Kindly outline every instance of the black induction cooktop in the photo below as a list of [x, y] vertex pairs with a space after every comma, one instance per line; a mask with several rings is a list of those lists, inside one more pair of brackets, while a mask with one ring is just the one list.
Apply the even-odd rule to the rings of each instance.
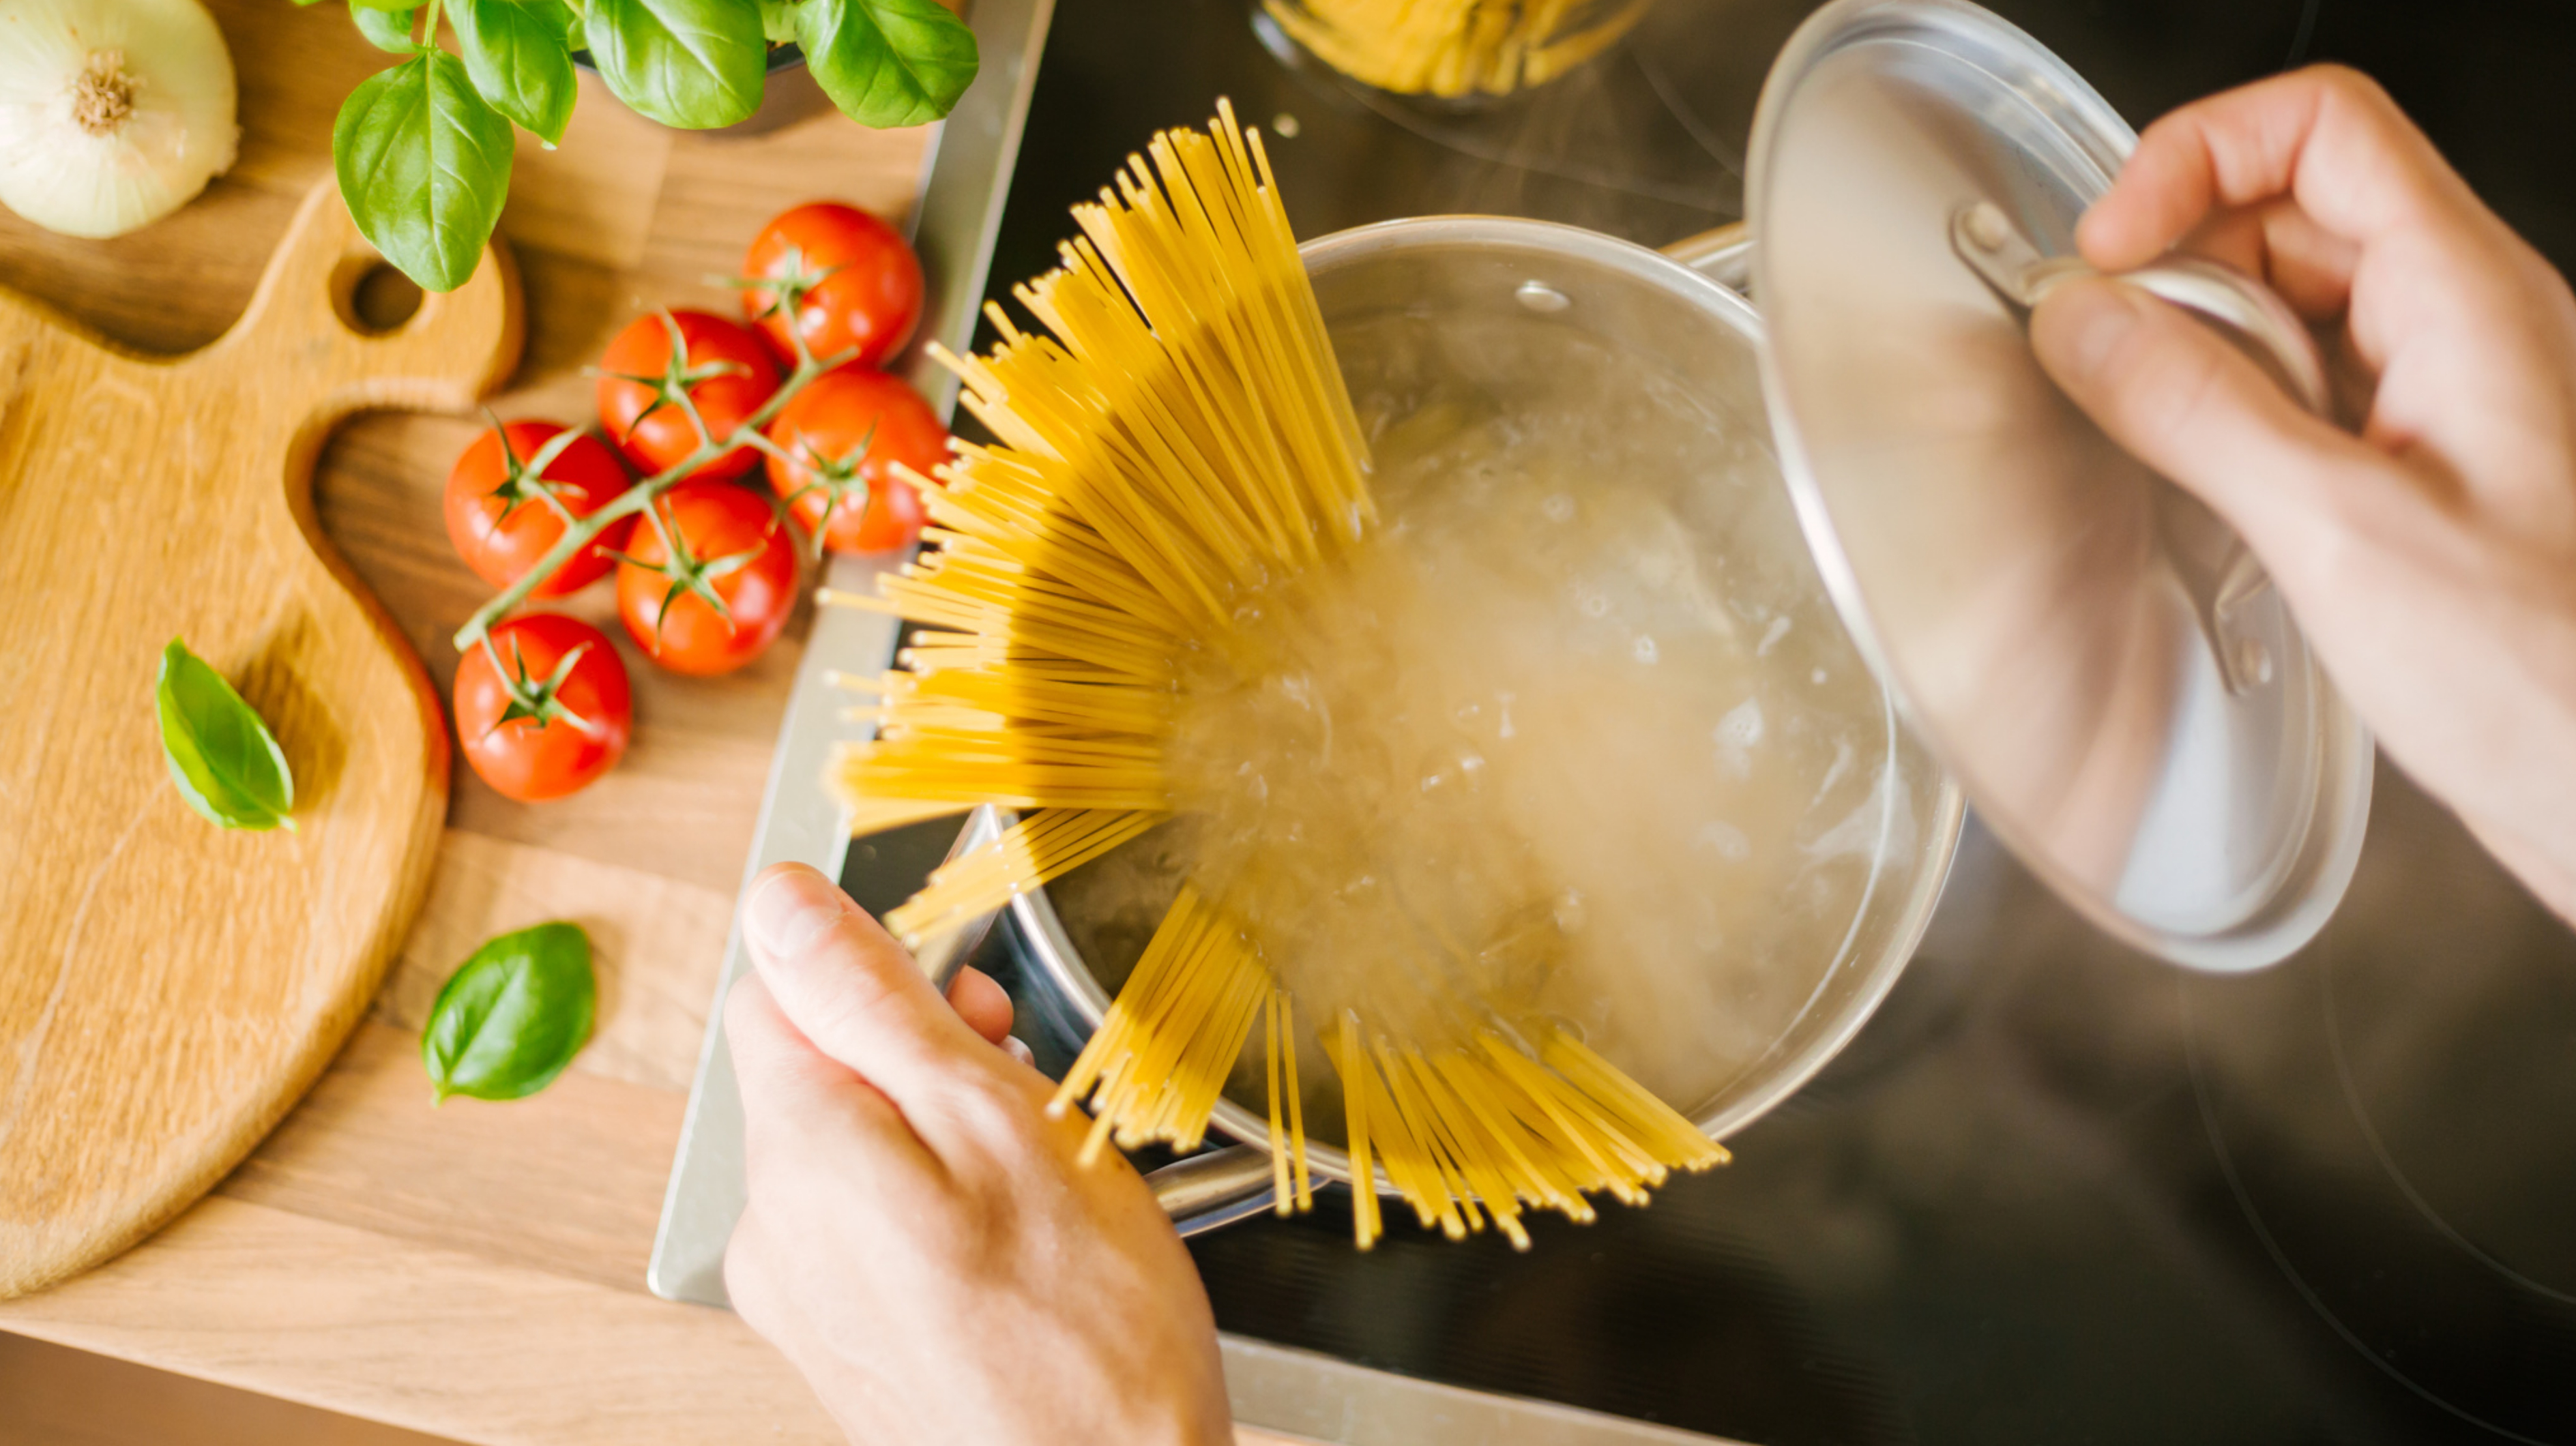
[[[1846, 1053], [1788, 1104], [1733, 1140], [1737, 1163], [1584, 1227], [1545, 1217], [1527, 1255], [1487, 1238], [1454, 1245], [1400, 1223], [1372, 1254], [1351, 1250], [1346, 1196], [1295, 1222], [1263, 1218], [1192, 1241], [1224, 1329], [1453, 1384], [1553, 1400], [1762, 1443], [2576, 1442], [2576, 939], [2497, 870], [2449, 816], [2383, 767], [2367, 850], [2345, 909], [2314, 946], [2279, 968], [2241, 979], [2192, 976], [2131, 953], [2089, 929], [1971, 825], [1933, 929], [1892, 997]], [[1470, 113], [1412, 109], [1284, 62], [1263, 46], [1240, 0], [1059, 0], [993, 271], [995, 296], [1051, 264], [1066, 213], [1157, 127], [1203, 121], [1220, 93], [1265, 128], [1301, 236], [1397, 215], [1461, 210], [1541, 215], [1659, 244], [1735, 219], [1752, 104], [1771, 56], [1812, 5], [1793, 0], [1662, 0], [1632, 39], [1587, 71], [1513, 104]], [[2576, 5], [2322, 0], [2008, 0], [1995, 6], [2060, 53], [2138, 124], [2179, 102], [2308, 59], [2342, 59], [2378, 74], [2513, 223], [2566, 269], [2576, 248]], [[855, 845], [848, 880], [872, 908], [904, 896], [954, 831], [936, 825]], [[1073, 1040], [1032, 1011], [1022, 1031], [1059, 1065]], [[1012, 983], [1016, 940], [1003, 928], [978, 963]]]

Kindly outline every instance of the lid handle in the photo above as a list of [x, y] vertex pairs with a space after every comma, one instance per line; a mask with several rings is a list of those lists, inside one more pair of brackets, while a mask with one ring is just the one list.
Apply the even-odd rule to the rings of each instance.
[[[2302, 322], [2281, 298], [2258, 280], [2212, 261], [2172, 257], [2111, 278], [2147, 291], [2208, 321], [2226, 333], [2312, 414], [2329, 416], [2330, 398], [2322, 352]], [[2273, 665], [2264, 643], [2236, 625], [2246, 606], [2270, 588], [2269, 578], [2240, 537], [2194, 502], [2165, 510], [2170, 556], [2195, 608], [2205, 640], [2230, 691], [2239, 695], [2272, 681]], [[2072, 279], [2102, 275], [2078, 257], [2043, 257], [2000, 208], [1982, 200], [1959, 210], [1952, 218], [1951, 237], [1956, 254], [2023, 320], [2050, 291]]]

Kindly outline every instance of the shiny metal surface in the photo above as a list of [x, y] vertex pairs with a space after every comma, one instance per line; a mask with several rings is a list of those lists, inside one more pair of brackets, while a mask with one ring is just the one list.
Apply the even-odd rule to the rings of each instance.
[[[2287, 303], [2256, 279], [2202, 258], [2180, 256], [2121, 274], [2117, 278], [2196, 314], [2247, 348], [2306, 410], [2326, 416], [2330, 401], [2322, 349]], [[1979, 201], [1955, 211], [1949, 227], [1952, 249], [1994, 290], [2021, 314], [2037, 306], [2050, 291], [2070, 280], [2101, 275], [2078, 255], [2043, 256], [2000, 208], [1988, 201]]]
[[[938, 130], [913, 216], [912, 242], [924, 264], [926, 290], [923, 326], [906, 363], [906, 378], [945, 420], [953, 408], [958, 382], [922, 356], [922, 343], [934, 338], [962, 351], [973, 336], [1055, 0], [977, 0], [976, 21], [985, 70]], [[666, 1298], [723, 1306], [722, 1254], [744, 1204], [741, 1101], [723, 1027], [725, 993], [749, 965], [738, 922], [728, 938], [646, 1276], [651, 1290]], [[881, 667], [892, 655], [899, 629], [894, 619], [853, 609], [818, 608], [782, 725], [743, 883], [776, 862], [804, 862], [837, 877], [850, 844], [843, 812], [818, 784], [833, 746], [858, 732], [841, 718], [850, 698], [829, 683], [835, 671]], [[873, 595], [877, 577], [902, 559], [834, 554], [823, 581], [833, 588]]]
[[1203, 1152], [1148, 1173], [1145, 1178], [1159, 1203], [1185, 1237], [1257, 1214], [1273, 1207], [1271, 1155], [1265, 1145], [1239, 1144]]
[[[931, 939], [914, 951], [915, 961], [929, 979], [943, 993], [983, 942], [998, 914], [988, 914], [970, 920], [958, 929]], [[988, 805], [975, 808], [966, 817], [945, 858], [948, 863], [999, 839], [1017, 820], [1016, 813]]]
[[1727, 1439], [1549, 1403], [1424, 1381], [1246, 1337], [1228, 1334], [1219, 1338], [1226, 1384], [1235, 1420], [1332, 1446], [1549, 1446], [1739, 1446]]
[[2072, 254], [2071, 227], [2135, 145], [2134, 133], [2087, 84], [2019, 29], [1962, 0], [1837, 0], [1806, 22], [1775, 64], [1756, 112], [1748, 188], [1755, 287], [1771, 337], [1764, 377], [1784, 466], [1821, 568], [1855, 636], [1918, 730], [2013, 851], [2098, 925], [2131, 944], [2203, 970], [2234, 971], [2272, 964], [2315, 935], [2342, 896], [2357, 858], [2370, 797], [2372, 746], [2230, 528], [2111, 444], [2038, 370], [2011, 305], [1953, 247], [1954, 218], [1990, 205], [2044, 257]]
[[[1566, 321], [1659, 362], [1713, 412], [1744, 428], [1765, 427], [1757, 380], [1760, 322], [1745, 299], [1669, 256], [1597, 233], [1551, 223], [1494, 217], [1435, 217], [1385, 222], [1320, 238], [1301, 247], [1329, 329], [1345, 328], [1396, 307], [1455, 312], [1525, 306], [1523, 290], [1534, 283], [1568, 299]], [[1715, 1096], [1684, 1110], [1714, 1139], [1739, 1131], [1789, 1097], [1856, 1033], [1899, 976], [1937, 902], [1962, 819], [1960, 793], [1898, 722], [1892, 703], [1886, 711], [1889, 822], [1877, 875], [1843, 950], [1808, 1006], [1760, 1062]], [[1070, 937], [1047, 891], [1035, 889], [1010, 905], [1034, 969], [1033, 986], [1048, 989], [1094, 1028], [1107, 1012], [1111, 993]], [[1196, 1214], [1175, 1213], [1187, 1233], [1255, 1212], [1267, 1200], [1270, 1176], [1244, 1170], [1241, 1197], [1212, 1199]], [[1247, 1143], [1267, 1140], [1267, 1121], [1237, 1102], [1221, 1099], [1213, 1118], [1213, 1132]], [[1684, 244], [1704, 266], [1722, 271], [1742, 265], [1742, 238], [1714, 233]], [[1349, 1158], [1339, 1147], [1310, 1143], [1310, 1167], [1322, 1179], [1350, 1183]], [[1381, 1169], [1375, 1187], [1393, 1192]]]

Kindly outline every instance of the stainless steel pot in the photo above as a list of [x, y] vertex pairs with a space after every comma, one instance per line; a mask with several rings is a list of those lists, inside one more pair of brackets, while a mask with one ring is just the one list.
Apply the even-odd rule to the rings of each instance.
[[[1695, 399], [1751, 436], [1770, 436], [1760, 381], [1761, 323], [1741, 288], [1749, 249], [1740, 228], [1726, 228], [1656, 251], [1593, 232], [1543, 222], [1495, 217], [1432, 217], [1393, 221], [1322, 237], [1301, 248], [1328, 326], [1336, 335], [1392, 308], [1443, 315], [1528, 307], [1656, 363], [1695, 392]], [[1938, 898], [1958, 836], [1964, 806], [1958, 789], [1900, 722], [1895, 702], [1882, 693], [1888, 777], [1881, 837], [1869, 884], [1837, 958], [1808, 1002], [1751, 1067], [1685, 1112], [1714, 1140], [1747, 1126], [1788, 1097], [1849, 1042], [1888, 992], [1911, 955]], [[1155, 1173], [1151, 1181], [1185, 1235], [1243, 1218], [1271, 1206], [1266, 1120], [1226, 1099], [1212, 1118], [1213, 1132], [1244, 1143], [1196, 1156]], [[1024, 894], [1011, 905], [1036, 965], [1029, 986], [1047, 991], [1090, 1027], [1099, 1026], [1112, 997], [1072, 941], [1046, 891]], [[942, 982], [980, 939], [981, 928], [963, 933], [922, 961]], [[1338, 1147], [1310, 1145], [1311, 1166], [1325, 1180], [1350, 1183], [1350, 1160]], [[961, 851], [990, 838], [1008, 823], [998, 811], [981, 810], [960, 838]], [[1394, 1193], [1381, 1170], [1373, 1183], [1381, 1193]]]

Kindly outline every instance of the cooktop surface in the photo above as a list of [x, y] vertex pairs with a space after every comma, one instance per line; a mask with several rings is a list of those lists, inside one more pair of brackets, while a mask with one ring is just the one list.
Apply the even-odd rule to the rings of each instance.
[[[1527, 1255], [1487, 1237], [1452, 1245], [1401, 1220], [1372, 1254], [1351, 1249], [1346, 1195], [1293, 1222], [1263, 1217], [1190, 1242], [1224, 1329], [1415, 1376], [1575, 1405], [1775, 1446], [1876, 1442], [2576, 1442], [2576, 938], [2513, 885], [2448, 815], [2383, 767], [2366, 855], [2344, 911], [2313, 947], [2277, 969], [2240, 979], [2186, 975], [2095, 934], [1971, 825], [1930, 935], [1894, 993], [1848, 1051], [1787, 1105], [1732, 1140], [1737, 1163], [1583, 1228], [1545, 1217]], [[1418, 109], [1357, 91], [1268, 50], [1240, 0], [1058, 0], [993, 268], [993, 296], [1050, 265], [1066, 214], [1158, 127], [1201, 122], [1221, 94], [1265, 129], [1301, 236], [1407, 213], [1474, 211], [1542, 215], [1660, 245], [1737, 217], [1742, 147], [1764, 67], [1810, 4], [1663, 0], [1629, 41], [1585, 72], [1515, 103], [1467, 113]], [[2086, 73], [2133, 121], [2303, 58], [2343, 58], [2381, 75], [2514, 224], [2565, 267], [2576, 253], [2575, 11], [2287, 0], [2033, 0], [1997, 6]], [[950, 823], [856, 843], [844, 877], [872, 909], [900, 900], [947, 847]], [[1058, 1069], [1078, 1042], [1060, 1021], [1025, 1009], [1021, 1032]], [[977, 962], [1015, 985], [1017, 943], [1006, 922]]]

